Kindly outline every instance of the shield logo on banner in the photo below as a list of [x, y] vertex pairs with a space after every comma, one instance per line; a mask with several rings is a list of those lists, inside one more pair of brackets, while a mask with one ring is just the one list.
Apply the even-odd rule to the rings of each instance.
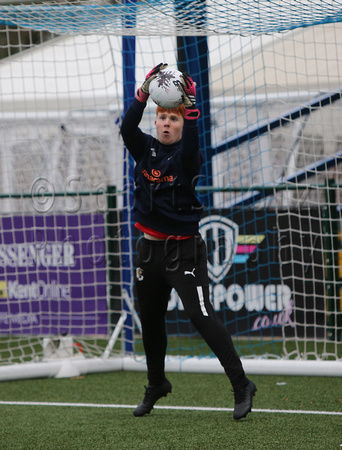
[[209, 276], [216, 284], [226, 276], [232, 265], [237, 248], [239, 231], [239, 226], [232, 221], [224, 217], [217, 215], [204, 217], [199, 223], [201, 235], [206, 242], [208, 251], [208, 270]]

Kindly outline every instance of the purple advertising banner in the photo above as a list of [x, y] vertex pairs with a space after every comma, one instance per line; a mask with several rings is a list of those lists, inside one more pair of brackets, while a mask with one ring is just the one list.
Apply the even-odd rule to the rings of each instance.
[[107, 305], [105, 218], [100, 214], [86, 214], [82, 215], [10, 216], [0, 218], [0, 334], [29, 335], [58, 335], [63, 334], [84, 335], [107, 334], [109, 327], [109, 319]]

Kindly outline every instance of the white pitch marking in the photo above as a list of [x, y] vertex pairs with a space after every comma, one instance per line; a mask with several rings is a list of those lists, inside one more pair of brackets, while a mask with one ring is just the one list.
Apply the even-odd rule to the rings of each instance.
[[[0, 405], [25, 406], [57, 406], [61, 407], [65, 406], [70, 407], [105, 408], [132, 409], [136, 407], [136, 405], [119, 404], [107, 404], [85, 403], [74, 403], [52, 402], [35, 402], [13, 401], [0, 401]], [[251, 412], [258, 413], [289, 414], [322, 415], [342, 416], [342, 412], [332, 411], [300, 410], [290, 410], [268, 409], [261, 409], [253, 408]], [[232, 412], [234, 408], [205, 407], [177, 406], [155, 406], [155, 409], [174, 410], [205, 411]]]

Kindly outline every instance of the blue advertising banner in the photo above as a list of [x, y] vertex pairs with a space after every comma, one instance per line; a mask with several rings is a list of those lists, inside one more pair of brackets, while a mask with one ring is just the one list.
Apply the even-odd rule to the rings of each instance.
[[[210, 215], [205, 214], [200, 223], [200, 232], [207, 245], [208, 255], [208, 266], [210, 297], [215, 310], [232, 335], [277, 336], [282, 337], [286, 332], [286, 336], [324, 336], [325, 328], [325, 292], [324, 269], [324, 250], [321, 237], [321, 214], [319, 209], [304, 210], [258, 209], [230, 209], [212, 210]], [[193, 328], [189, 325], [181, 302], [177, 294], [173, 290], [168, 309], [168, 333], [178, 333], [180, 328], [184, 334], [194, 333]]]
[[37, 335], [72, 334], [83, 335], [104, 334], [108, 333], [109, 323], [107, 300], [105, 230], [105, 217], [100, 214], [86, 214], [82, 215], [10, 216], [0, 218], [0, 334]]

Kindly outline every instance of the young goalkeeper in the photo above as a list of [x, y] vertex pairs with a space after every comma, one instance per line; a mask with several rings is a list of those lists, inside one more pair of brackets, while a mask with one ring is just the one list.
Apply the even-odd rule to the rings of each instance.
[[240, 359], [235, 350], [229, 333], [217, 317], [209, 299], [209, 287], [206, 246], [199, 233], [199, 223], [202, 212], [202, 206], [196, 196], [195, 189], [202, 162], [197, 124], [200, 113], [196, 106], [196, 85], [187, 73], [182, 74], [182, 85], [184, 104], [174, 110], [157, 107], [155, 124], [157, 139], [142, 132], [139, 126], [149, 95], [149, 85], [159, 71], [166, 68], [167, 64], [160, 63], [148, 73], [144, 82], [136, 93], [136, 97], [123, 118], [121, 132], [125, 144], [135, 161], [135, 175], [134, 212], [135, 226], [144, 234], [136, 262], [136, 279], [135, 283], [141, 319], [143, 343], [146, 355], [148, 383], [143, 401], [133, 410], [134, 417], [149, 414], [157, 400], [171, 392], [172, 386], [165, 376], [165, 360], [167, 341], [165, 326], [165, 316], [171, 291], [175, 288], [192, 323], [218, 358], [233, 387], [235, 403], [233, 417], [237, 420], [245, 417], [251, 410], [256, 387], [245, 375]]

